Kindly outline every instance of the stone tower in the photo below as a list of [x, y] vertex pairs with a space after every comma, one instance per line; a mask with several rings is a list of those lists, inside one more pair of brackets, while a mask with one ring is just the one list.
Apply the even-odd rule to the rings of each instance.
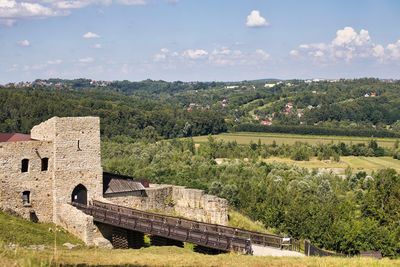
[[100, 144], [100, 122], [98, 117], [66, 117], [64, 118], [54, 117], [32, 128], [31, 133], [31, 138], [36, 140], [45, 141], [50, 141], [53, 147], [52, 152], [52, 178], [49, 182], [49, 188], [52, 192], [53, 204], [53, 222], [59, 224], [62, 217], [68, 216], [64, 207], [66, 203], [71, 202], [73, 198], [82, 198], [79, 200], [85, 202], [96, 198], [101, 200], [102, 196], [102, 175]]

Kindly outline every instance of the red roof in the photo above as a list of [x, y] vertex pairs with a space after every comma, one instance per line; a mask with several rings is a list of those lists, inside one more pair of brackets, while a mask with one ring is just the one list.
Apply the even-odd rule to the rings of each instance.
[[0, 142], [9, 142], [24, 141], [28, 141], [32, 140], [30, 135], [29, 134], [11, 133], [0, 133]]

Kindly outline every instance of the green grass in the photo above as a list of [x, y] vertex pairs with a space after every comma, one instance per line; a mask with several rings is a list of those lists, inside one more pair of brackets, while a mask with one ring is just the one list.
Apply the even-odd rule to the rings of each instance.
[[20, 246], [39, 245], [54, 246], [55, 240], [57, 245], [61, 246], [64, 243], [68, 242], [74, 244], [84, 244], [80, 240], [68, 233], [63, 229], [52, 224], [44, 223], [35, 223], [16, 217], [10, 215], [0, 211], [0, 243], [7, 244], [15, 244]]
[[[349, 143], [365, 143], [369, 142], [372, 138], [366, 137], [331, 136], [307, 135], [290, 134], [268, 133], [259, 133], [240, 132], [236, 133], [225, 133], [217, 135], [212, 136], [218, 140], [231, 141], [235, 141], [239, 144], [248, 144], [251, 142], [257, 143], [259, 139], [264, 144], [270, 144], [274, 141], [278, 144], [293, 144], [298, 141], [307, 143], [312, 144], [316, 144], [320, 143], [324, 144], [333, 142], [336, 143], [340, 142]], [[373, 139], [377, 140], [378, 144], [383, 147], [388, 148], [393, 148], [396, 139], [392, 138], [373, 138]], [[202, 143], [207, 142], [208, 136], [200, 136], [196, 137], [193, 137], [195, 143]]]
[[[206, 255], [193, 252], [189, 245], [185, 248], [171, 247], [150, 247], [133, 250], [112, 250], [81, 246], [71, 250], [61, 247], [53, 250], [55, 228], [57, 230], [57, 245], [65, 242], [80, 243], [77, 239], [51, 224], [36, 224], [0, 212], [0, 266], [32, 267], [37, 266], [45, 267], [50, 266], [149, 266], [216, 266], [220, 267], [231, 266], [252, 266], [256, 267], [267, 266], [294, 266], [298, 267], [313, 266], [358, 266], [362, 267], [369, 266], [400, 266], [400, 260], [392, 260], [388, 259], [378, 260], [367, 258], [334, 258], [306, 257], [300, 258], [278, 257], [259, 257], [234, 254]], [[232, 224], [252, 230], [261, 231], [263, 227], [240, 214], [236, 212], [231, 212]], [[24, 247], [32, 244], [40, 244], [49, 245], [43, 250], [32, 250]], [[11, 243], [20, 244], [15, 248], [10, 248], [5, 245]]]
[[55, 252], [47, 250], [43, 251], [33, 251], [22, 249], [15, 251], [0, 251], [0, 266], [65, 266], [138, 266], [216, 266], [220, 267], [237, 266], [252, 266], [256, 267], [267, 266], [275, 266], [273, 267], [292, 266], [300, 267], [311, 266], [342, 266], [346, 267], [355, 266], [363, 267], [370, 266], [400, 266], [400, 260], [361, 258], [357, 257], [349, 258], [321, 257], [304, 257], [300, 258], [278, 257], [265, 257], [249, 256], [233, 254], [207, 255], [193, 252], [184, 248], [172, 247], [151, 247], [135, 250], [111, 250], [91, 248], [82, 248], [70, 250], [61, 249]]
[[229, 214], [229, 221], [228, 226], [238, 228], [245, 229], [251, 231], [255, 231], [260, 232], [267, 233], [271, 234], [272, 232], [265, 228], [261, 222], [256, 222], [252, 220], [248, 217], [236, 211], [230, 209]]
[[340, 174], [345, 174], [345, 169], [349, 167], [356, 171], [365, 171], [368, 173], [379, 170], [379, 169], [392, 168], [399, 172], [400, 172], [400, 160], [396, 160], [390, 157], [370, 157], [344, 156], [340, 158], [340, 162], [328, 161], [321, 161], [316, 158], [312, 158], [308, 161], [296, 161], [286, 158], [273, 157], [263, 160], [266, 162], [276, 162], [296, 165], [300, 167], [311, 169], [315, 168], [320, 169], [322, 168], [327, 169], [332, 169], [335, 173]]

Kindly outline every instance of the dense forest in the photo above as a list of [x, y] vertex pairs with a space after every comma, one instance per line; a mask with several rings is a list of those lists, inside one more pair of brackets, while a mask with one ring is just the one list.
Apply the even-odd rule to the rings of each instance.
[[[309, 239], [318, 246], [350, 255], [367, 250], [380, 250], [385, 256], [396, 257], [400, 256], [400, 216], [399, 212], [400, 202], [400, 176], [393, 170], [383, 170], [368, 176], [365, 172], [348, 172], [346, 179], [332, 174], [322, 174], [283, 164], [266, 164], [255, 157], [247, 161], [236, 158], [242, 149], [236, 148], [234, 144], [229, 144], [212, 140], [196, 149], [191, 139], [147, 143], [104, 142], [102, 150], [104, 167], [109, 171], [126, 174], [138, 178], [144, 178], [157, 183], [170, 183], [202, 189], [225, 198], [229, 201], [230, 205], [277, 232], [300, 239], [304, 238]], [[232, 159], [218, 165], [214, 159], [218, 156], [228, 156]], [[254, 149], [264, 150], [266, 148], [255, 145], [247, 149], [248, 153]]]
[[224, 132], [228, 130], [237, 131], [279, 132], [288, 133], [336, 135], [355, 135], [373, 137], [400, 137], [400, 81], [383, 81], [376, 79], [341, 80], [333, 81], [310, 81], [294, 80], [286, 81], [268, 80], [233, 82], [229, 83], [217, 82], [171, 82], [147, 80], [140, 82], [118, 81], [109, 82], [84, 79], [68, 80], [50, 79], [24, 83], [10, 84], [0, 87], [0, 102], [1, 106], [0, 131], [28, 131], [33, 124], [55, 115], [97, 115], [103, 119], [102, 132], [105, 137], [124, 135], [141, 139], [141, 131], [147, 128], [146, 133], [157, 138], [166, 138]]
[[172, 105], [167, 102], [134, 96], [126, 96], [115, 93], [96, 90], [87, 90], [81, 91], [71, 90], [59, 91], [48, 89], [0, 89], [0, 132], [22, 132], [26, 133], [35, 125], [53, 116], [99, 116], [101, 120], [101, 133], [104, 138], [121, 136], [136, 139], [156, 140], [160, 139], [225, 132], [228, 129], [221, 114], [213, 110], [194, 110], [190, 112], [177, 105]]

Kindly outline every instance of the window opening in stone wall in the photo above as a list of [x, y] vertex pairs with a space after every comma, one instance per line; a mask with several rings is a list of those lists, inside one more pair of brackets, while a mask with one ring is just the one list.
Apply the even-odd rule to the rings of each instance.
[[47, 158], [42, 158], [41, 161], [41, 171], [47, 171], [48, 169], [48, 165], [49, 159]]
[[29, 206], [30, 204], [30, 191], [24, 191], [22, 194], [23, 205], [25, 206]]
[[21, 172], [28, 172], [29, 166], [29, 159], [23, 159], [21, 162]]

